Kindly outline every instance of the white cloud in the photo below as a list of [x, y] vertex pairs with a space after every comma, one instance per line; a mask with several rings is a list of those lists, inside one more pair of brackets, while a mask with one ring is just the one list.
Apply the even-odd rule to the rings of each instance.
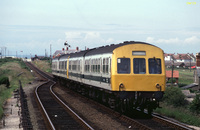
[[67, 40], [72, 47], [73, 49], [75, 46], [79, 46], [81, 48], [85, 48], [85, 46], [89, 47], [90, 48], [102, 46], [103, 45], [112, 44], [116, 41], [114, 39], [109, 37], [107, 38], [108, 37], [103, 37], [101, 33], [96, 31], [83, 31], [75, 32], [77, 31], [72, 31], [70, 32], [65, 32], [65, 33]]
[[198, 37], [194, 36], [191, 37], [183, 39], [176, 38], [162, 39], [156, 39], [152, 37], [148, 37], [146, 38], [146, 42], [154, 44], [173, 44], [182, 45], [195, 44], [200, 43], [200, 39]]
[[[106, 43], [114, 43], [115, 40], [112, 38], [110, 38], [106, 40]], [[118, 42], [117, 41], [117, 43], [118, 43]]]
[[84, 40], [94, 40], [92, 39], [96, 40], [94, 39], [98, 40], [96, 39], [101, 39], [100, 33], [98, 32], [87, 32], [86, 31]]
[[154, 41], [154, 38], [152, 37], [147, 37], [146, 42], [151, 43], [155, 42]]
[[155, 42], [160, 43], [168, 43], [166, 44], [175, 43], [179, 43], [181, 41], [177, 38], [173, 38], [169, 39], [159, 39]]
[[186, 38], [184, 41], [184, 43], [189, 44], [191, 44], [200, 43], [200, 39], [195, 36], [191, 36], [193, 37]]
[[81, 38], [82, 38], [81, 34], [83, 33], [79, 32], [66, 32], [65, 34], [67, 39]]

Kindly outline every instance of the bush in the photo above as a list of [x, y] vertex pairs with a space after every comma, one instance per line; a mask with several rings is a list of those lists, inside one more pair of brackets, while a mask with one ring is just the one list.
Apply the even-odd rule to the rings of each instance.
[[[167, 83], [171, 83], [171, 77], [167, 82]], [[177, 82], [176, 81], [175, 77], [174, 79], [173, 77], [173, 83]]]
[[190, 110], [193, 112], [195, 112], [199, 114], [200, 112], [200, 95], [196, 95], [196, 96], [192, 102], [191, 102], [190, 106]]
[[180, 88], [176, 87], [170, 87], [166, 88], [166, 89], [163, 100], [168, 104], [172, 105], [176, 107], [182, 106], [186, 105], [185, 96], [182, 92]]
[[8, 77], [0, 77], [0, 86], [2, 84], [6, 84], [7, 89], [8, 88], [10, 84], [9, 79]]

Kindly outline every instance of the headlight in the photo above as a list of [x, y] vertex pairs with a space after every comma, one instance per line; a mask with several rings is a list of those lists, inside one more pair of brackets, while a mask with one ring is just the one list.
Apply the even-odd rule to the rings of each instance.
[[122, 82], [119, 86], [120, 88], [124, 88], [124, 84]]

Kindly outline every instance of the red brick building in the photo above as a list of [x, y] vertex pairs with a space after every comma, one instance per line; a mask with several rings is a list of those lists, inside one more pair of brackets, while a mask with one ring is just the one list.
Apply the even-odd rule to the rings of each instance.
[[199, 67], [200, 67], [200, 52], [196, 54], [196, 66]]
[[[176, 80], [176, 83], [178, 83], [179, 75], [179, 71], [175, 70], [173, 72], [173, 78], [177, 79]], [[170, 78], [171, 80], [172, 75], [172, 71], [166, 71], [166, 76], [167, 82]]]

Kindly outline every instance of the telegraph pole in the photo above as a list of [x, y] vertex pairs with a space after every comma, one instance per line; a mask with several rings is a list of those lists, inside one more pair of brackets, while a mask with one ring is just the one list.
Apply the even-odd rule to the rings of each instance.
[[172, 73], [171, 82], [171, 86], [173, 86], [173, 75], [174, 65], [174, 61], [172, 59]]
[[190, 56], [190, 73], [191, 71], [191, 60], [192, 58]]
[[5, 59], [6, 57], [6, 50], [7, 48], [5, 46]]
[[50, 57], [51, 59], [52, 52], [51, 48], [52, 46], [50, 43]]
[[50, 43], [50, 66], [52, 69], [52, 57], [51, 59], [52, 55], [52, 48], [51, 50], [52, 45]]
[[0, 53], [1, 57], [2, 60], [2, 50]]

